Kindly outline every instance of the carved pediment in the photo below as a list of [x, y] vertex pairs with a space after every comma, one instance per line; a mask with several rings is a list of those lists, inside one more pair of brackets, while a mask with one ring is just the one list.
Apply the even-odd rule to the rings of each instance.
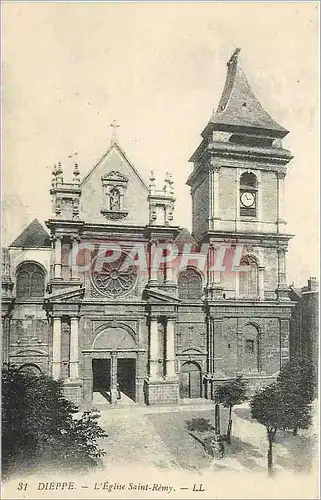
[[47, 304], [56, 303], [75, 302], [79, 302], [79, 300], [83, 298], [85, 290], [85, 288], [83, 287], [76, 290], [75, 289], [69, 290], [68, 289], [63, 291], [54, 292], [49, 296], [45, 298], [45, 303]]
[[117, 183], [121, 182], [124, 183], [128, 183], [128, 178], [124, 175], [118, 171], [112, 171], [108, 173], [101, 177], [102, 181], [108, 181], [112, 183]]
[[181, 300], [173, 296], [174, 295], [166, 294], [165, 292], [158, 290], [146, 288], [144, 292], [144, 294], [149, 302], [155, 304], [178, 304], [182, 301]]
[[181, 352], [182, 355], [201, 354], [204, 352], [202, 350], [195, 348], [189, 348]]

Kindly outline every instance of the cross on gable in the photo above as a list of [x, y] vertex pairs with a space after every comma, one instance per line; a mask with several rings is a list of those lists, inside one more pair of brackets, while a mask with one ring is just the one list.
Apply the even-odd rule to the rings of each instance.
[[118, 139], [117, 132], [117, 128], [121, 127], [120, 126], [115, 119], [114, 119], [110, 125], [113, 129], [113, 131], [111, 141], [112, 144], [117, 143]]

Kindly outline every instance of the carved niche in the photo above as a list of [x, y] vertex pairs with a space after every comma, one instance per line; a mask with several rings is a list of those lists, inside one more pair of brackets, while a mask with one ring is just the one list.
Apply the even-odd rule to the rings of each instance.
[[117, 171], [112, 171], [101, 177], [103, 190], [103, 202], [101, 212], [107, 219], [114, 220], [120, 220], [125, 218], [128, 214], [125, 201], [125, 195], [128, 184], [128, 178], [124, 175]]

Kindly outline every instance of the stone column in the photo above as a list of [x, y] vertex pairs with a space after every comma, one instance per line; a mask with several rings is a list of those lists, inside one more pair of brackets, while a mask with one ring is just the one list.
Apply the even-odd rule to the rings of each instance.
[[214, 400], [215, 389], [214, 386], [214, 382], [213, 378], [210, 382], [210, 399], [213, 400]]
[[260, 300], [264, 300], [264, 267], [260, 266], [259, 268], [258, 266], [258, 278], [259, 296]]
[[167, 262], [166, 263], [166, 274], [165, 283], [172, 284], [174, 283], [174, 276], [173, 261], [171, 260]]
[[240, 273], [237, 269], [235, 272], [235, 298], [238, 299], [240, 294], [239, 290], [240, 284]]
[[275, 174], [277, 175], [278, 195], [278, 222], [283, 223], [285, 223], [285, 189], [284, 185], [285, 175], [286, 175], [284, 171], [279, 171]]
[[214, 217], [214, 168], [212, 164], [210, 164], [209, 173], [209, 229], [212, 230], [214, 229], [213, 219]]
[[158, 360], [159, 356], [158, 335], [158, 325], [157, 318], [151, 318], [150, 321], [150, 351], [149, 370], [149, 374], [151, 379], [158, 379]]
[[216, 165], [213, 161], [212, 165], [213, 169], [213, 206], [214, 204], [213, 209], [214, 229], [215, 227], [215, 219], [220, 219], [220, 215], [219, 196], [219, 178], [220, 166]]
[[79, 379], [79, 322], [78, 317], [73, 317], [71, 318], [70, 341], [70, 379]]
[[78, 280], [79, 278], [77, 275], [76, 265], [77, 261], [78, 253], [78, 249], [79, 237], [77, 236], [72, 236], [71, 239], [71, 249], [70, 270], [70, 274], [71, 280]]
[[257, 175], [257, 187], [256, 196], [257, 216], [257, 230], [260, 231], [264, 230], [263, 211], [262, 187], [262, 184], [260, 172], [257, 172], [256, 177]]
[[288, 288], [286, 284], [286, 249], [281, 247], [277, 249], [278, 255], [278, 279], [277, 296], [279, 300], [285, 301], [289, 301], [289, 292]]
[[54, 266], [54, 278], [57, 279], [62, 279], [62, 236], [57, 236], [55, 237], [54, 250], [55, 259]]
[[235, 231], [238, 231], [240, 227], [240, 183], [241, 169], [239, 168], [235, 168], [235, 188], [236, 192], [235, 201]]
[[209, 245], [208, 251], [207, 262], [208, 267], [207, 278], [207, 287], [210, 291], [214, 283], [214, 266], [215, 262], [214, 253], [214, 247], [213, 245]]
[[218, 373], [222, 373], [222, 352], [218, 350], [219, 344], [215, 341], [222, 338], [222, 328], [223, 322], [221, 318], [213, 318], [212, 321], [212, 370], [213, 374]]
[[221, 287], [221, 272], [219, 271], [214, 271], [214, 285], [216, 286], [220, 285]]
[[110, 193], [108, 187], [106, 187], [105, 195], [104, 195], [105, 197], [105, 201], [107, 211], [108, 210], [110, 210]]
[[61, 375], [61, 317], [53, 317], [53, 333], [52, 356], [52, 375], [54, 379], [59, 379]]
[[4, 363], [8, 363], [9, 361], [9, 349], [10, 345], [9, 332], [9, 320], [8, 316], [2, 315], [2, 333], [3, 343], [2, 358], [2, 362]]
[[176, 375], [175, 364], [175, 345], [174, 320], [171, 318], [167, 318], [166, 335], [166, 376], [171, 378]]
[[213, 362], [213, 327], [212, 320], [209, 316], [207, 321], [208, 325], [208, 339], [207, 348], [208, 354], [207, 352], [208, 360], [208, 372], [209, 374], [213, 374], [214, 369]]
[[215, 270], [215, 266], [218, 266], [217, 259], [217, 251], [221, 251], [212, 244], [209, 247], [209, 263], [210, 269], [208, 275], [209, 282], [210, 296], [213, 299], [221, 299], [223, 295], [223, 285], [221, 282], [221, 271]]
[[157, 254], [157, 242], [153, 239], [150, 243], [150, 247], [149, 256], [150, 260], [149, 264], [150, 270], [150, 281], [153, 282], [157, 282], [158, 278], [157, 277], [158, 264], [158, 260], [156, 256]]
[[285, 253], [285, 249], [283, 248], [278, 248], [278, 284], [284, 286], [286, 283], [286, 270]]
[[119, 190], [120, 194], [120, 210], [124, 210], [124, 186], [121, 186]]
[[110, 386], [110, 390], [111, 404], [117, 403], [117, 355], [116, 351], [111, 353], [111, 357]]

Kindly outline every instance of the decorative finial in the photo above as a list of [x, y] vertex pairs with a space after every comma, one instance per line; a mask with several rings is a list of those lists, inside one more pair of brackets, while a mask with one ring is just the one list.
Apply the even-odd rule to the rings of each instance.
[[154, 182], [155, 181], [155, 177], [154, 172], [155, 171], [151, 170], [149, 179], [150, 179], [151, 182]]
[[153, 192], [155, 188], [155, 177], [154, 172], [155, 171], [151, 170], [149, 179], [150, 181], [149, 188], [150, 192]]
[[172, 195], [174, 195], [174, 183], [172, 178], [172, 174], [170, 173], [169, 172], [169, 177], [170, 193]]
[[80, 175], [78, 163], [76, 162], [75, 161], [73, 172], [73, 181], [74, 185], [79, 185], [80, 183], [79, 175]]
[[227, 65], [228, 67], [237, 60], [238, 55], [241, 50], [241, 48], [236, 48], [233, 53], [228, 62], [227, 61]]
[[163, 189], [166, 194], [169, 194], [171, 190], [171, 184], [170, 175], [167, 171], [166, 173], [165, 178], [165, 184]]
[[61, 163], [59, 160], [58, 165], [56, 172], [56, 178], [57, 184], [61, 183], [62, 185], [63, 181], [63, 172]]
[[52, 187], [55, 187], [56, 185], [57, 169], [57, 167], [55, 163], [52, 168]]
[[113, 121], [110, 125], [113, 129], [112, 137], [111, 138], [111, 144], [114, 144], [118, 142], [117, 128], [121, 127], [120, 126], [117, 122], [118, 121], [114, 120]]

